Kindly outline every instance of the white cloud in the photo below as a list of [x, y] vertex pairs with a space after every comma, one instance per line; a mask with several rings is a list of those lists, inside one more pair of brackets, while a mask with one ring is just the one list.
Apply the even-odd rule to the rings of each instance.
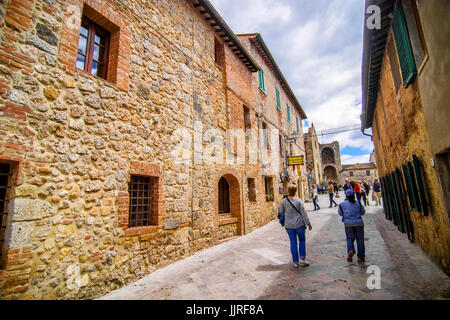
[[209, 0], [220, 14], [226, 15], [226, 22], [235, 33], [244, 33], [257, 32], [265, 25], [269, 25], [274, 23], [281, 24], [289, 22], [292, 16], [292, 9], [289, 5], [277, 0], [248, 0], [244, 1], [240, 0]]
[[369, 163], [370, 157], [370, 153], [368, 154], [355, 156], [346, 154], [341, 155], [341, 160], [342, 164], [350, 164], [365, 163]]

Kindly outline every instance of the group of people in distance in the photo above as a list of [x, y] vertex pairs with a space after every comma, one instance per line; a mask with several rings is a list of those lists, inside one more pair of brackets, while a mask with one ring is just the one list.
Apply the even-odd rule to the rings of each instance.
[[[345, 185], [343, 186], [344, 192], [350, 189], [353, 190], [359, 203], [361, 203], [361, 198], [363, 201], [365, 206], [371, 205], [369, 203], [368, 196], [371, 189], [369, 185], [365, 180], [360, 182], [361, 181], [350, 181], [347, 177]], [[372, 201], [374, 201], [376, 205], [381, 205], [381, 199], [380, 201], [381, 192], [381, 188], [377, 178], [375, 178], [372, 184], [372, 190], [373, 188], [372, 197]]]
[[[347, 246], [347, 261], [352, 262], [354, 254], [357, 254], [358, 262], [365, 262], [364, 223], [362, 217], [365, 213], [365, 206], [369, 205], [367, 198], [371, 187], [364, 181], [350, 182], [348, 178], [343, 187], [346, 199], [338, 205], [333, 198], [335, 193], [338, 194], [339, 189], [335, 187], [331, 181], [328, 184], [328, 191], [330, 202], [330, 209], [333, 205], [338, 208], [338, 214], [342, 217], [341, 221], [344, 223]], [[305, 232], [307, 228], [311, 231], [312, 227], [305, 209], [303, 202], [295, 196], [297, 189], [298, 188], [294, 185], [288, 187], [289, 195], [283, 200], [278, 212], [285, 217], [283, 224], [289, 236], [291, 253], [294, 267], [303, 266], [309, 266], [310, 262], [306, 260], [306, 241]], [[381, 188], [377, 178], [373, 180], [372, 187], [372, 199], [377, 205], [381, 205]], [[314, 211], [319, 210], [318, 199], [318, 191], [316, 185], [313, 185], [311, 190], [314, 207]], [[355, 239], [357, 243], [357, 251], [354, 245]], [[364, 207], [361, 203], [362, 198], [364, 202]]]

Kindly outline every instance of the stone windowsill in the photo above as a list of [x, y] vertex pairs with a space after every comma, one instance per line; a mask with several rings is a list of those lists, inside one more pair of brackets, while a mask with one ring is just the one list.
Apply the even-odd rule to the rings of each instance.
[[127, 228], [125, 231], [125, 236], [132, 236], [146, 234], [150, 235], [154, 234], [156, 236], [158, 228], [158, 226], [147, 226], [143, 227], [137, 227]]

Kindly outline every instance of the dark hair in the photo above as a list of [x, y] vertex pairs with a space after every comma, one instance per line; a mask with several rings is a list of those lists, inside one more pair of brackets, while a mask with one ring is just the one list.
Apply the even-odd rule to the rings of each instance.
[[288, 186], [288, 192], [289, 196], [295, 196], [297, 190], [297, 186], [292, 184]]
[[355, 194], [354, 194], [350, 196], [346, 196], [346, 197], [351, 203], [355, 203], [356, 199], [355, 201]]

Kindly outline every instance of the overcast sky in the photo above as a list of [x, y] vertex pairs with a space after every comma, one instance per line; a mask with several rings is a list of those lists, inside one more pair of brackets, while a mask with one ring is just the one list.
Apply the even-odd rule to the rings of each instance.
[[236, 34], [256, 32], [260, 33], [306, 113], [309, 123], [313, 122], [319, 137], [319, 143], [327, 143], [338, 140], [341, 148], [341, 159], [343, 164], [367, 162], [374, 146], [369, 136], [364, 136], [359, 130], [332, 135], [320, 136], [320, 131], [354, 125], [360, 125], [361, 103], [361, 70], [364, 17], [364, 0], [209, 0]]

